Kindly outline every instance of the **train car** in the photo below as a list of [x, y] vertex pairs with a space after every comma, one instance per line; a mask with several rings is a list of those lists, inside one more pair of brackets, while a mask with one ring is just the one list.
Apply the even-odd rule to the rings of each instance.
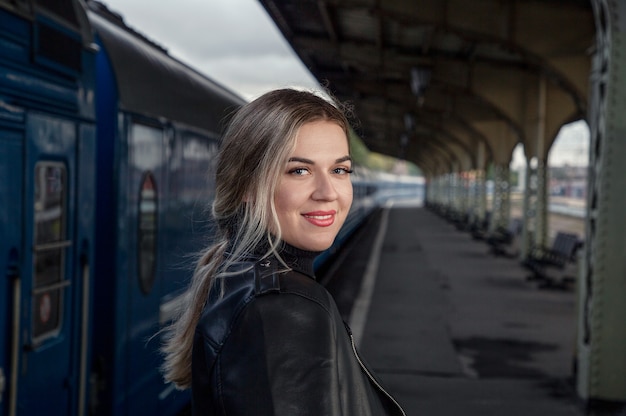
[[213, 188], [208, 181], [214, 171], [219, 137], [226, 118], [244, 103], [243, 99], [168, 55], [165, 50], [127, 27], [121, 18], [96, 2], [89, 2], [89, 16], [99, 49], [96, 59], [97, 73], [96, 100], [97, 105], [98, 171], [96, 215], [96, 261], [94, 273], [93, 365], [91, 376], [91, 413], [97, 415], [143, 414], [169, 415], [178, 413], [189, 400], [189, 392], [180, 392], [163, 382], [159, 369], [161, 358], [159, 352], [160, 338], [154, 335], [168, 322], [191, 273], [189, 256], [207, 243], [206, 238], [211, 235], [211, 225], [205, 210], [213, 197]]
[[79, 409], [85, 409], [86, 388], [89, 371], [89, 311], [91, 295], [90, 275], [94, 268], [94, 212], [90, 207], [95, 206], [95, 50], [90, 25], [84, 10], [76, 0], [47, 1], [43, 0], [21, 1], [0, 0], [0, 270], [3, 275], [0, 281], [0, 416], [49, 414], [50, 409], [59, 414], [74, 414]]

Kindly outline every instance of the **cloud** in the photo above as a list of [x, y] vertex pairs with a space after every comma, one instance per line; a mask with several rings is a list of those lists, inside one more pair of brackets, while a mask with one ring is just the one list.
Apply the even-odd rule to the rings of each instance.
[[235, 91], [241, 91], [244, 96], [249, 99], [274, 88], [290, 86], [299, 86], [309, 88], [315, 88], [317, 84], [313, 77], [299, 61], [289, 57], [272, 55], [256, 56], [243, 55], [239, 56], [232, 55], [218, 58], [208, 58], [199, 62], [198, 70], [210, 77], [228, 86]]
[[315, 81], [288, 44], [257, 0], [178, 0], [175, 6], [170, 2], [155, 2], [151, 0], [104, 0], [110, 9], [121, 14], [128, 25], [168, 50], [171, 55], [193, 67], [200, 72], [238, 92], [245, 97], [249, 98], [276, 87], [298, 85], [313, 89]]
[[270, 55], [293, 56], [292, 50], [256, 0], [178, 0], [175, 7], [170, 3], [141, 0], [106, 0], [109, 6], [123, 15], [127, 24], [168, 49], [173, 49], [191, 56], [205, 56], [210, 55], [218, 57], [238, 55], [261, 56]]

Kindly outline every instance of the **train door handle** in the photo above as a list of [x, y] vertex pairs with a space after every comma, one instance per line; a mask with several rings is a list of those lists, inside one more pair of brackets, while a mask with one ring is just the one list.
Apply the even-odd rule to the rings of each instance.
[[87, 388], [88, 370], [87, 353], [89, 346], [89, 342], [87, 334], [89, 327], [89, 314], [91, 306], [90, 299], [91, 271], [88, 245], [88, 241], [84, 241], [82, 247], [83, 252], [80, 256], [80, 265], [82, 284], [82, 300], [81, 305], [82, 309], [81, 313], [82, 317], [81, 324], [81, 344], [80, 349], [79, 376], [78, 415], [81, 416], [85, 415], [87, 399]]
[[[19, 348], [21, 299], [21, 275], [18, 261], [19, 257], [17, 249], [12, 249], [9, 255], [9, 266], [7, 270], [7, 274], [8, 280], [12, 283], [13, 291], [13, 314], [11, 336], [11, 361], [9, 373], [10, 378], [9, 385], [9, 394], [8, 415], [16, 415], [17, 395], [17, 382], [18, 362], [20, 353]], [[5, 382], [3, 381], [0, 391], [0, 402], [1, 400]], [[4, 374], [1, 378], [4, 380]]]

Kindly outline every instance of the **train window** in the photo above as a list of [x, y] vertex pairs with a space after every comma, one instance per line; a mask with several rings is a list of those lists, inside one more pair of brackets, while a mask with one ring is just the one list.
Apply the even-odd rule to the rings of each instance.
[[34, 270], [33, 277], [32, 336], [34, 340], [40, 340], [53, 335], [61, 328], [62, 322], [63, 288], [68, 285], [70, 281], [64, 280], [65, 256], [66, 248], [71, 244], [66, 239], [67, 208], [66, 204], [67, 194], [67, 180], [66, 169], [63, 164], [55, 162], [40, 162], [35, 165], [34, 187], [34, 249], [33, 260]]
[[149, 170], [143, 174], [143, 177], [140, 183], [138, 233], [137, 239], [138, 243], [138, 273], [141, 290], [146, 294], [150, 292], [154, 283], [155, 278], [157, 218], [158, 209], [157, 204], [157, 190], [155, 180], [153, 175]]
[[205, 196], [210, 200], [214, 198], [215, 187], [213, 182], [217, 166], [217, 158], [218, 144], [217, 140], [212, 140], [199, 136], [187, 133], [184, 137], [183, 158], [183, 169], [185, 173], [185, 180], [184, 184], [187, 195], [196, 198], [200, 195]]
[[61, 18], [75, 26], [79, 25], [75, 7], [73, 0], [36, 0], [35, 2], [37, 6], [42, 8]]
[[81, 55], [82, 49], [81, 39], [75, 34], [69, 32], [65, 33], [59, 29], [40, 22], [37, 24], [35, 48], [36, 56], [38, 62], [67, 73], [71, 73], [80, 71], [82, 67], [82, 59]]
[[139, 172], [147, 172], [145, 171], [157, 172], [164, 167], [164, 135], [163, 130], [146, 125], [133, 123], [131, 127], [130, 139], [129, 143], [130, 147], [131, 161], [133, 169]]

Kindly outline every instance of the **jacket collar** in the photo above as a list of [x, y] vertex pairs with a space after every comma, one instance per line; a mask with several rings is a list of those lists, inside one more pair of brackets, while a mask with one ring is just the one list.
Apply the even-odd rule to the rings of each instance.
[[314, 279], [315, 279], [314, 268], [314, 260], [321, 252], [301, 250], [284, 242], [282, 242], [278, 252], [289, 267], [293, 270], [306, 275]]
[[[276, 251], [280, 257], [290, 269], [315, 279], [314, 264], [315, 258], [322, 252], [312, 251], [308, 251], [297, 248], [281, 240]], [[279, 266], [280, 262], [274, 254], [267, 255], [269, 248], [269, 242], [263, 241], [250, 253], [241, 260], [253, 261], [257, 262], [270, 259], [274, 260]], [[227, 249], [226, 256], [229, 256], [232, 251]]]

